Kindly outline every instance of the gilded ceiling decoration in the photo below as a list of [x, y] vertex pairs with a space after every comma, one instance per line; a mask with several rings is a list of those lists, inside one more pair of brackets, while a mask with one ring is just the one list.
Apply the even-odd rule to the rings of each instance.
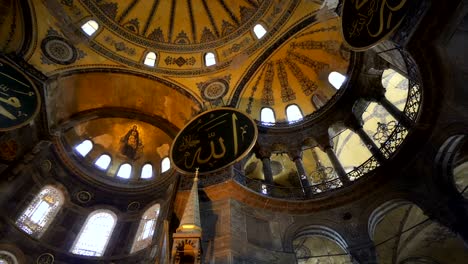
[[275, 117], [277, 121], [286, 120], [285, 109], [289, 104], [297, 104], [305, 116], [318, 110], [312, 103], [312, 96], [317, 95], [328, 101], [337, 91], [328, 81], [329, 74], [334, 71], [347, 75], [350, 59], [350, 51], [344, 46], [340, 31], [340, 25], [338, 17], [324, 21], [314, 23], [297, 33], [265, 60], [261, 57], [251, 67], [258, 70], [250, 77], [250, 81], [244, 88], [240, 100], [239, 108], [244, 110], [255, 118], [259, 119], [261, 107], [273, 107], [279, 110]]
[[158, 165], [164, 157], [168, 156], [169, 152], [169, 147], [173, 139], [159, 128], [147, 123], [135, 120], [124, 118], [100, 118], [98, 119], [82, 122], [65, 132], [65, 141], [73, 148], [83, 141], [89, 138], [93, 143], [93, 148], [90, 153], [85, 157], [91, 157], [88, 161], [92, 163], [102, 154], [107, 154], [111, 156], [112, 162], [109, 174], [113, 175], [122, 163], [129, 163], [135, 168], [141, 167], [147, 163]]
[[[271, 34], [279, 29], [287, 22], [290, 15], [301, 2], [297, 0], [288, 1], [274, 0], [270, 1], [260, 0], [178, 0], [164, 1], [156, 0], [152, 1], [134, 0], [101, 0], [97, 1], [85, 0], [69, 0], [60, 2], [68, 20], [73, 22], [78, 28], [89, 19], [95, 19], [99, 25], [99, 30], [90, 39], [90, 47], [98, 53], [116, 62], [139, 69], [163, 74], [192, 75], [202, 74], [228, 67], [233, 59], [240, 54], [251, 54], [262, 47], [261, 43], [271, 38]], [[143, 64], [144, 57], [149, 51], [157, 53], [156, 67], [148, 67]], [[214, 53], [218, 62], [215, 67], [206, 67], [204, 63], [204, 54], [209, 51]], [[271, 33], [258, 40], [253, 31], [253, 27], [257, 24], [261, 24]], [[314, 4], [315, 9], [319, 5]], [[64, 14], [55, 14], [59, 16]]]

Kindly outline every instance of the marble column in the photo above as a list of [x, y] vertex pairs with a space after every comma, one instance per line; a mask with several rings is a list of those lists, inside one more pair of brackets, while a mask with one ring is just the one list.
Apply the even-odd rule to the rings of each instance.
[[304, 193], [308, 198], [311, 194], [310, 191], [310, 187], [311, 185], [309, 180], [303, 163], [302, 156], [302, 151], [298, 151], [291, 154], [293, 155], [290, 154], [296, 166], [297, 170], [297, 173]]
[[336, 173], [343, 184], [344, 185], [346, 185], [350, 183], [350, 180], [347, 174], [331, 146], [326, 146], [325, 149], [325, 151], [331, 162]]
[[407, 129], [413, 126], [413, 121], [409, 118], [392, 103], [391, 102], [387, 100], [387, 98], [383, 96], [384, 97], [380, 97], [378, 101], [380, 105], [386, 109], [395, 119]]

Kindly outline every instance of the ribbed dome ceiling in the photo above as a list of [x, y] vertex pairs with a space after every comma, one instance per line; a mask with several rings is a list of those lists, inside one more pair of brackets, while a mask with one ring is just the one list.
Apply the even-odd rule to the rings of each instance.
[[217, 47], [251, 29], [253, 25], [265, 12], [273, 1], [255, 0], [179, 0], [166, 1], [156, 0], [151, 1], [131, 0], [96, 1], [82, 0], [81, 2], [94, 14], [105, 23], [107, 27], [131, 41], [161, 50], [173, 50], [175, 44], [179, 50], [190, 50], [203, 49]]

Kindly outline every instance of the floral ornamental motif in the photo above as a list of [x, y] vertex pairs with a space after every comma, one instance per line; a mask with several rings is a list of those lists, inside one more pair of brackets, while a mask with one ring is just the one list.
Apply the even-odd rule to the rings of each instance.
[[50, 264], [54, 263], [54, 256], [52, 254], [48, 253], [44, 253], [39, 256], [36, 261], [37, 264]]
[[387, 141], [391, 134], [394, 130], [396, 126], [396, 122], [395, 121], [391, 121], [387, 123], [383, 123], [379, 122], [376, 124], [378, 125], [376, 131], [373, 136], [373, 139], [381, 144], [383, 144]]
[[316, 185], [317, 188], [318, 189], [314, 191], [318, 193], [322, 192], [342, 186], [340, 181], [334, 181], [332, 180], [337, 178], [336, 174], [333, 168], [331, 167], [327, 167], [320, 165], [319, 165], [317, 170], [313, 171], [309, 176], [312, 180], [313, 183], [313, 179], [318, 179], [320, 183]]

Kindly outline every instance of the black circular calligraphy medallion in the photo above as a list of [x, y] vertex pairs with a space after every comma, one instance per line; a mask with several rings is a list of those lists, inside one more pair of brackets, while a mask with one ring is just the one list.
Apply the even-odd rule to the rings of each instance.
[[247, 115], [237, 110], [230, 108], [220, 108], [200, 114], [196, 117], [185, 126], [175, 139], [170, 151], [172, 162], [178, 170], [184, 173], [194, 173], [197, 167], [200, 173], [210, 173], [224, 168], [234, 163], [244, 157], [252, 148], [256, 141], [258, 132], [254, 121]]
[[40, 97], [37, 89], [32, 81], [20, 70], [5, 60], [0, 58], [0, 131], [12, 130], [27, 124], [35, 117], [39, 110], [40, 106]]
[[344, 0], [342, 11], [342, 31], [345, 42], [354, 50], [365, 50], [370, 48], [386, 38], [400, 25], [412, 6], [417, 1], [401, 0]]

